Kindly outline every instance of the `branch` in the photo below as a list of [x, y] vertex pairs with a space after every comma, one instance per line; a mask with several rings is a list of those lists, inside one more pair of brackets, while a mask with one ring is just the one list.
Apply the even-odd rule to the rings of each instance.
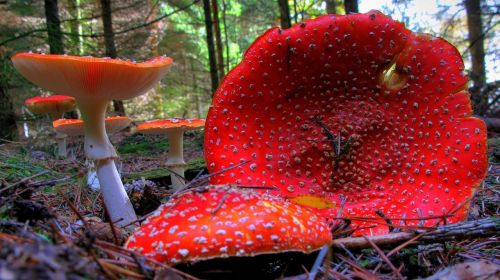
[[[490, 217], [483, 219], [463, 222], [455, 224], [443, 225], [432, 231], [427, 231], [419, 230], [412, 232], [402, 232], [370, 237], [370, 240], [378, 246], [394, 246], [411, 239], [420, 234], [424, 234], [416, 242], [421, 244], [432, 243], [455, 240], [464, 240], [470, 238], [485, 237], [498, 235], [500, 231], [500, 219], [497, 217]], [[371, 248], [370, 243], [363, 237], [347, 237], [333, 240], [332, 245], [333, 248], [364, 249]]]
[[[126, 33], [138, 29], [143, 28], [162, 20], [167, 17], [189, 8], [193, 5], [199, 2], [201, 0], [194, 0], [194, 1], [173, 11], [170, 13], [161, 16], [155, 19], [145, 23], [112, 33], [115, 35]], [[35, 33], [41, 32], [45, 32], [48, 30], [45, 28], [39, 28], [41, 29], [36, 29], [28, 31], [19, 35], [5, 40], [0, 42], [0, 46], [4, 45], [12, 41], [23, 38]], [[61, 33], [68, 36], [91, 37], [89, 38], [103, 37], [106, 35], [103, 33], [82, 34], [67, 32], [63, 32]]]

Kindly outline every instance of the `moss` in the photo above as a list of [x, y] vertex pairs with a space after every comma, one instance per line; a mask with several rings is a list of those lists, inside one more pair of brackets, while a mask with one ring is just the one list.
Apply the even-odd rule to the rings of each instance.
[[[128, 182], [141, 179], [141, 178], [148, 179], [160, 178], [170, 176], [170, 174], [166, 168], [156, 168], [158, 169], [153, 169], [136, 172], [130, 173], [123, 176], [123, 181]], [[203, 157], [199, 157], [187, 162], [188, 166], [186, 172], [192, 171], [196, 173], [201, 170], [207, 168]]]
[[122, 142], [117, 145], [117, 149], [120, 154], [131, 154], [152, 155], [160, 153], [164, 153], [168, 148], [168, 142], [164, 136], [157, 135], [146, 135], [138, 133], [135, 133], [124, 139]]

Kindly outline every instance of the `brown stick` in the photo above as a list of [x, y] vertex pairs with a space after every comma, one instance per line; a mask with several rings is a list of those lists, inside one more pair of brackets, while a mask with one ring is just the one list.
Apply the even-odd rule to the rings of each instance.
[[[431, 243], [453, 240], [462, 240], [474, 237], [484, 237], [497, 235], [500, 231], [500, 219], [497, 217], [490, 217], [488, 218], [454, 224], [442, 225], [435, 230], [429, 231], [417, 230], [413, 232], [404, 232], [392, 233], [384, 235], [370, 237], [370, 240], [378, 246], [393, 246], [410, 240], [420, 234], [426, 233], [416, 242], [420, 244]], [[362, 249], [371, 248], [371, 246], [365, 238], [361, 237], [347, 237], [349, 238], [344, 238], [333, 240], [332, 247], [337, 248], [342, 248], [342, 245], [350, 249]]]

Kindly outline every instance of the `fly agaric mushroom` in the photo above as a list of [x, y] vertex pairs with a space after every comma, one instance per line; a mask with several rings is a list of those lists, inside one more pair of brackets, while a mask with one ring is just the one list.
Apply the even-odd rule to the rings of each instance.
[[184, 262], [195, 262], [215, 258], [223, 258], [235, 256], [250, 256], [288, 251], [294, 251], [306, 253], [316, 250], [331, 242], [332, 237], [328, 225], [317, 215], [313, 212], [287, 200], [261, 191], [233, 187], [226, 185], [210, 186], [203, 192], [190, 191], [175, 197], [156, 210], [127, 240], [125, 247], [136, 251], [148, 257], [169, 265]]
[[32, 82], [42, 87], [55, 92], [69, 92], [75, 99], [84, 121], [85, 139], [84, 147], [87, 157], [95, 162], [104, 200], [112, 220], [116, 221], [118, 225], [126, 225], [136, 220], [136, 216], [117, 171], [114, 160], [118, 156], [107, 136], [104, 123], [107, 104], [112, 100], [120, 100], [129, 99], [143, 94], [157, 83], [164, 75], [172, 62], [172, 58], [164, 57], [157, 57], [145, 62], [141, 63], [105, 58], [81, 57], [61, 55], [50, 55], [27, 53], [18, 53], [12, 57], [13, 66], [24, 76]]
[[171, 118], [173, 119], [159, 120], [143, 123], [137, 126], [137, 132], [145, 134], [166, 134], [169, 142], [169, 150], [168, 152], [166, 166], [176, 173], [171, 175], [172, 186], [177, 189], [183, 186], [184, 184], [183, 180], [176, 175], [177, 174], [183, 177], [186, 165], [183, 154], [183, 139], [184, 131], [193, 130], [203, 128], [205, 124], [205, 120], [201, 119], [193, 119]]
[[[486, 152], [486, 128], [482, 121], [471, 116], [472, 112], [462, 58], [456, 48], [444, 40], [424, 34], [417, 34], [405, 29], [404, 25], [376, 11], [371, 11], [365, 14], [327, 15], [303, 22], [285, 30], [272, 28], [257, 39], [246, 52], [242, 62], [226, 76], [215, 95], [207, 119], [205, 143], [205, 154], [209, 172], [214, 173], [248, 159], [252, 162], [228, 172], [221, 172], [210, 179], [213, 184], [230, 183], [279, 187], [281, 195], [293, 197], [313, 195], [320, 196], [338, 204], [342, 195], [346, 200], [343, 215], [379, 218], [375, 227], [358, 233], [375, 234], [387, 233], [388, 228], [374, 212], [379, 209], [388, 217], [418, 218], [422, 216], [440, 216], [462, 206], [447, 222], [456, 222], [466, 218], [467, 204], [485, 175], [487, 163]], [[426, 220], [426, 225], [432, 225], [437, 220]]]
[[[25, 100], [25, 105], [32, 113], [39, 114], [49, 114], [53, 120], [61, 119], [64, 113], [71, 110], [75, 108], [76, 102], [74, 98], [70, 96], [58, 95], [46, 96], [48, 97], [39, 96], [31, 98]], [[58, 155], [61, 157], [67, 157], [66, 142], [64, 135], [57, 133], [56, 138], [58, 146]]]
[[[53, 126], [57, 133], [65, 139], [67, 136], [71, 137], [84, 136], [84, 127], [82, 119], [60, 119], [53, 122]], [[105, 126], [107, 134], [113, 134], [122, 130], [129, 126], [131, 123], [131, 119], [125, 116], [116, 116], [114, 117], [109, 117], [105, 119]], [[100, 190], [100, 185], [95, 171], [92, 164], [87, 162], [88, 173], [87, 176], [87, 186], [94, 191]]]

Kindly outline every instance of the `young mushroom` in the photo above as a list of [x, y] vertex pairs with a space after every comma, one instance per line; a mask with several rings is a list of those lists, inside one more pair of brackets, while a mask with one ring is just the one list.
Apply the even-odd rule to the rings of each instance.
[[[486, 129], [482, 120], [473, 117], [462, 58], [456, 48], [442, 39], [409, 31], [401, 24], [375, 10], [365, 14], [327, 15], [303, 22], [285, 30], [272, 28], [255, 41], [246, 52], [241, 63], [226, 76], [215, 95], [207, 117], [205, 141], [205, 155], [209, 172], [215, 173], [247, 159], [251, 162], [228, 172], [221, 172], [210, 179], [213, 184], [230, 183], [257, 186], [276, 186], [281, 195], [289, 197], [319, 196], [339, 205], [343, 196], [346, 200], [343, 215], [373, 218], [376, 223], [361, 223], [353, 220], [354, 226], [373, 226], [356, 234], [382, 234], [388, 231], [385, 221], [374, 212], [382, 213], [389, 218], [408, 218], [407, 225], [417, 225], [419, 217], [436, 217], [452, 213], [447, 222], [456, 222], [466, 218], [469, 201], [485, 176], [487, 163], [486, 150]], [[424, 225], [434, 225], [440, 218], [426, 220]]]
[[185, 182], [180, 176], [184, 177], [184, 173], [186, 165], [183, 154], [183, 139], [184, 131], [193, 130], [203, 128], [205, 124], [205, 120], [201, 119], [193, 119], [171, 118], [173, 119], [160, 120], [143, 123], [138, 125], [136, 131], [145, 134], [166, 134], [169, 142], [169, 150], [168, 152], [166, 166], [176, 174], [171, 174], [171, 178], [172, 186], [176, 189], [184, 186]]
[[277, 253], [291, 251], [307, 253], [314, 251], [331, 242], [331, 233], [325, 221], [313, 212], [280, 197], [271, 195], [264, 192], [248, 189], [242, 189], [225, 185], [210, 186], [204, 191], [190, 191], [179, 195], [173, 198], [156, 210], [129, 238], [125, 246], [157, 261], [170, 265], [187, 262], [191, 263], [216, 258], [238, 257]]
[[49, 55], [29, 53], [18, 53], [11, 58], [15, 68], [30, 81], [42, 87], [55, 92], [67, 92], [74, 96], [84, 122], [85, 138], [84, 148], [87, 157], [95, 162], [104, 202], [108, 209], [111, 219], [121, 226], [130, 224], [137, 219], [117, 171], [114, 160], [118, 156], [107, 136], [104, 123], [106, 108], [110, 100], [120, 100], [129, 99], [143, 94], [157, 83], [165, 74], [172, 62], [172, 58], [164, 57], [157, 57], [142, 63], [138, 63], [116, 59], [87, 57], [81, 57], [62, 55]]
[[[53, 126], [57, 133], [64, 136], [64, 138], [69, 137], [76, 137], [84, 135], [84, 129], [83, 120], [79, 119], [60, 119], [53, 122]], [[131, 123], [131, 119], [125, 116], [116, 116], [114, 117], [109, 117], [105, 119], [105, 126], [107, 134], [113, 134], [122, 130], [129, 126]], [[90, 163], [88, 167], [87, 180], [87, 186], [94, 191], [100, 190], [100, 186], [98, 178], [96, 173], [93, 167]]]
[[[71, 110], [75, 108], [76, 104], [75, 98], [69, 96], [59, 95], [46, 96], [48, 97], [39, 96], [31, 98], [25, 100], [25, 104], [26, 108], [33, 113], [38, 114], [49, 114], [53, 121], [62, 118], [64, 113]], [[58, 156], [63, 158], [67, 157], [66, 142], [65, 136], [60, 134], [56, 132], [56, 138], [58, 146]]]

